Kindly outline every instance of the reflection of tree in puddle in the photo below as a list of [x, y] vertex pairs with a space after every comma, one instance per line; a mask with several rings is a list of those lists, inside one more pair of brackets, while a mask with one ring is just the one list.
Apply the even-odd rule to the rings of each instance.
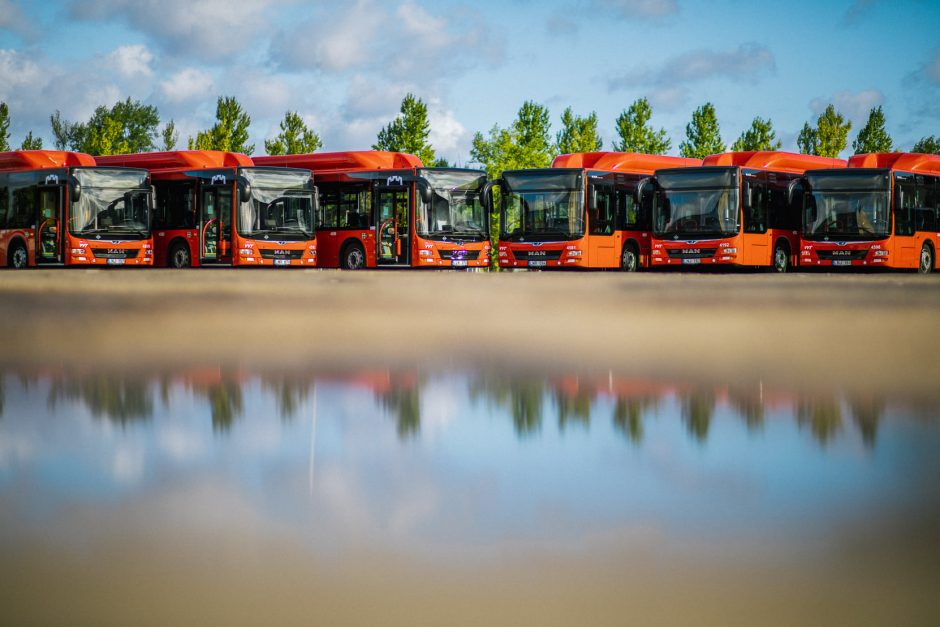
[[764, 404], [760, 386], [755, 390], [751, 388], [742, 386], [734, 386], [728, 389], [728, 403], [743, 419], [748, 430], [753, 432], [761, 430], [764, 425], [765, 413]]
[[814, 438], [823, 446], [827, 445], [841, 430], [842, 422], [841, 408], [837, 399], [816, 397], [818, 398], [805, 398], [798, 400], [796, 408], [796, 418], [798, 426], [802, 427], [808, 425]]
[[884, 402], [877, 398], [869, 397], [854, 397], [849, 400], [849, 406], [852, 412], [854, 422], [859, 431], [865, 445], [870, 448], [874, 447], [877, 437], [878, 427], [884, 412], [885, 407]]
[[421, 423], [420, 401], [421, 387], [418, 382], [398, 382], [392, 381], [388, 390], [376, 392], [376, 395], [385, 410], [395, 417], [398, 435], [400, 439], [407, 439], [415, 437], [419, 434]]
[[545, 380], [515, 379], [486, 374], [480, 374], [470, 382], [470, 398], [473, 403], [481, 398], [485, 399], [491, 406], [509, 411], [513, 420], [516, 436], [521, 437], [536, 433], [541, 430], [544, 394], [546, 385]]
[[51, 408], [55, 408], [60, 401], [82, 402], [96, 418], [105, 418], [123, 426], [135, 421], [150, 419], [153, 413], [153, 398], [148, 384], [141, 380], [129, 379], [119, 376], [99, 375], [59, 377], [53, 379], [50, 387], [48, 401]]
[[558, 413], [558, 420], [559, 430], [563, 432], [569, 423], [575, 424], [579, 424], [586, 428], [590, 428], [590, 422], [592, 407], [593, 395], [585, 392], [580, 392], [572, 394], [560, 390], [556, 390], [555, 395], [555, 401]]
[[201, 381], [192, 383], [193, 392], [209, 401], [213, 431], [221, 433], [225, 433], [229, 431], [236, 420], [241, 416], [243, 409], [243, 395], [241, 383], [231, 378], [221, 377], [217, 380], [211, 382]]
[[631, 442], [638, 444], [642, 442], [644, 434], [643, 421], [643, 414], [649, 409], [657, 405], [657, 399], [648, 397], [628, 397], [618, 396], [614, 410], [613, 421], [615, 428], [625, 434]]
[[715, 400], [714, 392], [710, 390], [695, 390], [681, 396], [681, 415], [690, 435], [700, 443], [704, 443], [707, 439], [714, 410]]
[[262, 377], [262, 384], [263, 388], [270, 391], [274, 396], [279, 415], [283, 420], [287, 421], [294, 417], [299, 409], [308, 398], [311, 385], [309, 381], [300, 381], [289, 379], [285, 377], [276, 378], [270, 377]]

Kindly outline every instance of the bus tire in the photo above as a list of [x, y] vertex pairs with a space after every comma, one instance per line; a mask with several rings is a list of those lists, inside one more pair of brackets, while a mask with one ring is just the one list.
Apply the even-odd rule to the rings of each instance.
[[933, 249], [929, 243], [924, 243], [922, 247], [918, 269], [919, 274], [929, 274], [933, 272], [935, 268], [935, 257]]
[[353, 270], [357, 270], [365, 268], [366, 263], [365, 252], [361, 245], [357, 242], [351, 242], [343, 247], [340, 261], [342, 269]]
[[790, 269], [790, 254], [789, 245], [785, 242], [781, 240], [775, 245], [772, 263], [773, 271], [779, 273], [787, 273]]
[[172, 268], [182, 269], [190, 267], [192, 263], [190, 249], [188, 243], [181, 241], [176, 241], [170, 247], [167, 259], [167, 265]]
[[633, 242], [629, 242], [624, 245], [621, 256], [621, 270], [625, 272], [635, 272], [639, 270], [639, 255], [636, 246]]
[[11, 244], [8, 250], [8, 258], [7, 263], [8, 267], [15, 269], [24, 269], [28, 267], [28, 252], [24, 243], [19, 240], [14, 240]]

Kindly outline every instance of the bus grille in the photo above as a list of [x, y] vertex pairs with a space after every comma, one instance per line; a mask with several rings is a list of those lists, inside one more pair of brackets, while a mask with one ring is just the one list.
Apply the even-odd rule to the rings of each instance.
[[667, 252], [670, 258], [689, 259], [698, 259], [713, 258], [718, 248], [689, 248], [687, 249], [667, 249]]
[[824, 260], [861, 260], [865, 259], [869, 251], [866, 249], [833, 249], [829, 250], [816, 250], [819, 259]]
[[439, 248], [438, 253], [441, 259], [448, 260], [452, 259], [465, 260], [477, 260], [481, 251], [477, 250], [465, 250], [461, 249], [441, 250]]
[[292, 250], [268, 249], [260, 249], [259, 251], [262, 259], [302, 259], [304, 251], [302, 249]]
[[92, 251], [95, 258], [108, 259], [134, 259], [138, 257], [139, 249], [100, 248], [92, 248]]
[[531, 260], [535, 261], [539, 260], [554, 261], [559, 260], [562, 254], [562, 250], [535, 250], [531, 251], [512, 251], [517, 260]]

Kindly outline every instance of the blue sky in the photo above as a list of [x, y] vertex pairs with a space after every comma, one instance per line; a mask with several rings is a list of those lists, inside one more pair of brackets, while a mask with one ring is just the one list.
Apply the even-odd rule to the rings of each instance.
[[75, 0], [0, 0], [0, 96], [11, 108], [11, 144], [18, 145], [29, 129], [51, 146], [49, 115], [59, 109], [68, 120], [87, 120], [96, 106], [128, 97], [158, 106], [162, 120], [175, 119], [182, 140], [213, 123], [216, 97], [234, 94], [252, 116], [251, 136], [259, 155], [287, 110], [296, 110], [323, 137], [325, 150], [368, 149], [380, 128], [394, 118], [404, 93], [413, 92], [429, 104], [434, 148], [449, 160], [466, 164], [474, 132], [510, 124], [523, 101], [535, 100], [551, 109], [553, 133], [566, 106], [583, 115], [596, 110], [607, 150], [616, 138], [614, 119], [638, 97], [647, 97], [653, 105], [653, 125], [667, 129], [676, 155], [693, 110], [708, 100], [715, 105], [724, 141], [730, 145], [757, 115], [772, 120], [785, 149], [795, 150], [799, 128], [832, 103], [853, 122], [849, 146], [874, 106], [883, 105], [890, 134], [903, 149], [927, 134], [940, 136], [940, 2], [925, 0], [865, 0], [764, 2], [655, 0], [405, 0]]

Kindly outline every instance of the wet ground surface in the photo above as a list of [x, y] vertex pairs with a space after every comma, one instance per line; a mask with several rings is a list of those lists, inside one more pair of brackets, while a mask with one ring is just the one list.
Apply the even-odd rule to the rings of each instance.
[[778, 624], [936, 624], [940, 578], [940, 393], [938, 389], [940, 280], [909, 275], [795, 276], [480, 274], [198, 271], [194, 272], [46, 272], [0, 274], [3, 360], [0, 378], [0, 622], [14, 624]]

